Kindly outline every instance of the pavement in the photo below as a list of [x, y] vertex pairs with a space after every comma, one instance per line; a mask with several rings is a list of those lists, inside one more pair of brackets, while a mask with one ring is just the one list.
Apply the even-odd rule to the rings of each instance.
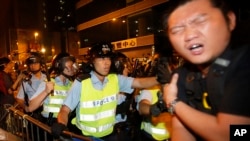
[[21, 138], [18, 137], [0, 128], [0, 141], [21, 141]]

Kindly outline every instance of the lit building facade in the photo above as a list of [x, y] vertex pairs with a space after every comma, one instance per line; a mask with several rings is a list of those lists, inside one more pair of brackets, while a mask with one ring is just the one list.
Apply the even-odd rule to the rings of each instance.
[[74, 13], [76, 1], [72, 0], [37, 0], [33, 1], [27, 0], [11, 0], [8, 5], [10, 15], [7, 15], [9, 24], [5, 26], [4, 32], [6, 36], [5, 42], [5, 50], [0, 56], [8, 56], [14, 61], [24, 62], [30, 52], [42, 52], [45, 56], [46, 61], [51, 61], [53, 56], [60, 52], [69, 52], [76, 57], [78, 54], [78, 47], [79, 37], [76, 30], [74, 14], [70, 15], [70, 13]]
[[[80, 45], [79, 54], [83, 55], [91, 44], [101, 41], [106, 41], [110, 42], [114, 45], [115, 49], [121, 51], [131, 58], [138, 57], [144, 57], [148, 55], [152, 55], [155, 49], [156, 43], [158, 37], [163, 34], [161, 19], [162, 12], [165, 10], [167, 4], [167, 0], [107, 0], [103, 1], [99, 0], [80, 0], [76, 6], [77, 30], [79, 34], [80, 38]], [[163, 36], [159, 37], [162, 38]]]
[[[84, 54], [89, 46], [93, 43], [100, 41], [109, 41], [113, 43], [116, 51], [118, 50], [126, 54], [129, 58], [139, 57], [143, 57], [146, 55], [154, 53], [154, 50], [160, 52], [166, 52], [166, 48], [170, 47], [170, 46], [166, 39], [165, 34], [162, 27], [161, 19], [162, 14], [167, 7], [168, 0], [79, 0], [76, 6], [77, 28], [80, 38], [80, 45], [79, 54]], [[237, 27], [234, 35], [236, 42], [249, 42], [250, 35], [250, 30], [249, 26], [250, 20], [250, 10], [245, 1], [231, 1], [232, 7], [237, 17]], [[238, 36], [238, 33], [242, 35], [244, 36]]]

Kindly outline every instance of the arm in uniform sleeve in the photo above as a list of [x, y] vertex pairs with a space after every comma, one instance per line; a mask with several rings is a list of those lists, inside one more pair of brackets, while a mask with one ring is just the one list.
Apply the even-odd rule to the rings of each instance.
[[44, 101], [50, 93], [54, 88], [54, 82], [44, 82], [40, 83], [40, 84], [36, 92], [30, 99], [29, 105], [26, 109], [27, 112], [32, 112], [34, 111], [42, 105]]
[[119, 84], [120, 92], [122, 92], [130, 94], [135, 90], [132, 88], [132, 86], [134, 78], [125, 76], [123, 75], [118, 75], [118, 80]]
[[[24, 101], [24, 92], [22, 87], [19, 87], [18, 92], [16, 98], [16, 100], [20, 107], [23, 109], [25, 108]], [[23, 82], [22, 81], [22, 83], [23, 83]]]
[[89, 77], [82, 76], [78, 76], [75, 80], [70, 89], [68, 92], [68, 94], [58, 114], [57, 118], [57, 122], [53, 124], [51, 128], [52, 134], [54, 137], [54, 138], [58, 139], [60, 135], [67, 127], [66, 128], [69, 118], [69, 116], [70, 112], [74, 110], [79, 103], [80, 99], [81, 91], [81, 81]]
[[149, 88], [154, 86], [160, 83], [156, 80], [156, 77], [146, 77], [144, 78], [134, 78], [134, 80], [132, 84], [132, 88]]
[[142, 90], [140, 94], [137, 106], [138, 110], [140, 114], [141, 115], [145, 116], [149, 116], [150, 114], [150, 108], [152, 100], [152, 96], [150, 92], [148, 91], [150, 90]]

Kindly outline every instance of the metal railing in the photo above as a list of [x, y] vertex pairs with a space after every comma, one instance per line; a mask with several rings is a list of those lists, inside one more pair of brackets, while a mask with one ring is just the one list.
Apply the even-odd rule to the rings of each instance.
[[[4, 129], [8, 132], [21, 138], [22, 141], [40, 141], [40, 140], [44, 141], [48, 141], [55, 140], [52, 135], [51, 132], [51, 127], [32, 117], [26, 114], [12, 106], [5, 108], [5, 112], [1, 112], [1, 123], [5, 122], [6, 123]], [[72, 132], [66, 131], [64, 130], [60, 139], [69, 141], [75, 139], [81, 140], [84, 141], [91, 141], [91, 138], [81, 135], [76, 134]]]

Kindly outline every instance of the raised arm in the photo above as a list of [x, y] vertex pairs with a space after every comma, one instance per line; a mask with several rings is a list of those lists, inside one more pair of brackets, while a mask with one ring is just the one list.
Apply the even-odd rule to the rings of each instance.
[[[42, 105], [45, 99], [51, 92], [54, 88], [54, 82], [53, 82], [49, 81], [51, 82], [41, 83], [40, 85], [37, 92], [39, 94], [34, 95], [33, 98], [32, 97], [29, 103], [29, 106], [27, 107], [25, 107], [26, 112], [32, 112], [34, 111]], [[44, 85], [46, 86], [41, 86]]]
[[146, 77], [144, 78], [135, 78], [132, 84], [132, 87], [135, 88], [149, 88], [158, 84], [160, 83], [156, 80], [156, 77]]

